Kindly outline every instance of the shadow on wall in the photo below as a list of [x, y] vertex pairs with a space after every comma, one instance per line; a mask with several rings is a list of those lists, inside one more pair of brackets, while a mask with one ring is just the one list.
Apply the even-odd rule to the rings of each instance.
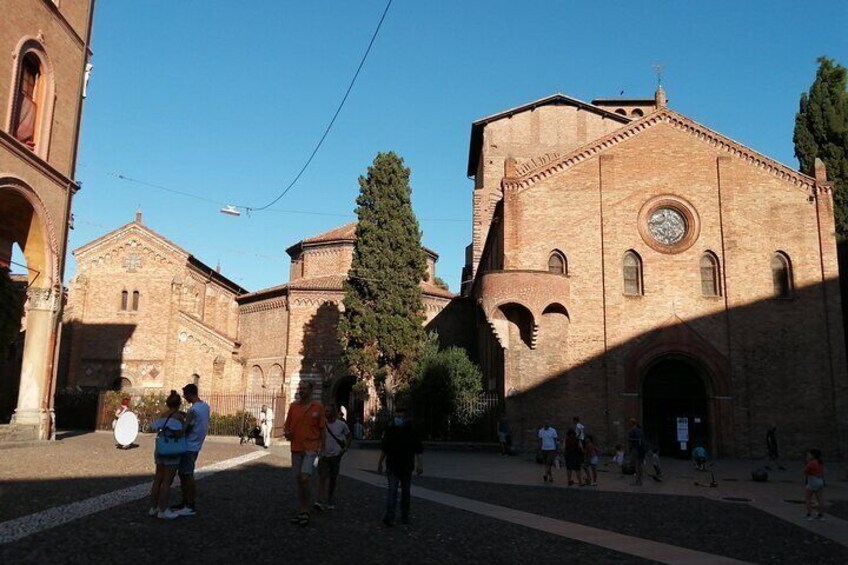
[[[848, 386], [838, 280], [792, 290], [791, 298], [772, 298], [685, 321], [673, 314], [671, 304], [664, 325], [617, 344], [608, 344], [605, 353], [577, 361], [570, 355], [572, 328], [552, 332], [543, 320], [534, 321], [528, 309], [523, 316], [508, 315], [509, 347], [504, 353], [506, 408], [518, 449], [535, 449], [537, 429], [545, 419], [564, 431], [577, 414], [606, 451], [626, 441], [629, 417], [642, 421], [648, 441], [664, 450], [666, 456], [688, 456], [695, 442], [702, 443], [718, 456], [765, 457], [765, 433], [770, 424], [778, 426], [782, 457], [799, 458], [810, 447], [818, 446], [832, 458], [845, 458], [848, 427]], [[534, 346], [521, 338], [533, 329], [520, 325], [537, 323], [538, 339]], [[684, 447], [678, 440], [679, 417], [684, 419], [688, 440]], [[490, 328], [484, 328], [483, 340], [496, 340]], [[608, 311], [608, 318], [621, 317], [621, 312]], [[479, 350], [492, 351], [482, 342]]]
[[[93, 324], [74, 321], [63, 326], [57, 374], [57, 384], [54, 404], [58, 429], [96, 429], [99, 392], [106, 390], [120, 390], [140, 385], [141, 378], [155, 380], [164, 378], [161, 369], [148, 368], [149, 363], [132, 362], [128, 365], [125, 359], [125, 352], [132, 344], [132, 338], [136, 328], [136, 324]], [[139, 374], [143, 367], [145, 374]]]
[[[304, 325], [303, 330], [302, 347], [300, 352], [302, 356], [300, 371], [300, 376], [310, 375], [321, 382], [330, 382], [335, 376], [344, 376], [344, 371], [340, 364], [341, 347], [338, 340], [337, 334], [340, 312], [337, 304], [330, 302], [324, 302], [319, 304], [316, 310]], [[322, 387], [322, 401], [327, 402], [331, 399], [329, 387]]]

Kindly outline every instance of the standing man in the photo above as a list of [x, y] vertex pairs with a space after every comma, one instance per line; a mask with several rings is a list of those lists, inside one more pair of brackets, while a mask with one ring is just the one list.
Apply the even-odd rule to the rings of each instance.
[[634, 485], [638, 486], [642, 486], [643, 467], [643, 463], [646, 453], [644, 438], [644, 434], [636, 419], [630, 418], [631, 429], [628, 435], [629, 456], [634, 465], [635, 471], [635, 480]]
[[423, 446], [420, 437], [407, 418], [405, 407], [396, 407], [394, 419], [384, 434], [381, 444], [381, 453], [378, 464], [377, 472], [382, 474], [384, 461], [388, 482], [388, 490], [387, 507], [383, 522], [386, 526], [394, 526], [397, 501], [397, 490], [399, 483], [401, 488], [401, 524], [409, 524], [411, 476], [414, 467], [419, 477], [423, 472], [423, 462], [422, 458]]
[[585, 445], [585, 426], [580, 422], [580, 418], [577, 416], [573, 416], [573, 427], [575, 431], [577, 439], [579, 443], [581, 449], [583, 449]]
[[187, 412], [185, 423], [187, 451], [182, 455], [178, 471], [182, 495], [182, 502], [171, 509], [180, 516], [196, 516], [196, 483], [194, 475], [196, 462], [208, 431], [210, 416], [210, 406], [199, 398], [197, 385], [190, 383], [182, 388], [183, 398], [192, 405]]
[[334, 510], [333, 497], [340, 469], [340, 464], [342, 457], [352, 443], [351, 433], [344, 420], [338, 418], [335, 404], [328, 404], [325, 412], [326, 422], [323, 448], [319, 454], [318, 473], [319, 478], [318, 499], [314, 505], [318, 510]]
[[542, 455], [542, 461], [545, 467], [545, 473], [543, 477], [544, 482], [553, 482], [551, 469], [553, 464], [557, 448], [557, 432], [555, 428], [551, 427], [546, 420], [538, 432], [539, 448]]
[[297, 400], [290, 405], [284, 426], [285, 437], [291, 442], [291, 460], [297, 483], [298, 512], [291, 522], [302, 526], [308, 525], [310, 518], [311, 480], [317, 455], [323, 448], [325, 421], [324, 411], [321, 403], [312, 398], [314, 385], [311, 381], [301, 380], [298, 386]]
[[271, 433], [273, 428], [274, 418], [274, 414], [273, 409], [267, 407], [267, 405], [263, 404], [260, 413], [260, 426], [263, 439], [263, 444], [266, 449], [271, 445]]

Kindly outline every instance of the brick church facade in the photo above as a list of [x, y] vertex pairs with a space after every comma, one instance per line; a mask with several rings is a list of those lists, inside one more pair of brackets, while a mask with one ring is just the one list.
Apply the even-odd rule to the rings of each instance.
[[[344, 293], [342, 284], [350, 267], [355, 239], [355, 223], [298, 242], [287, 250], [291, 258], [290, 282], [250, 293], [172, 242], [145, 226], [139, 213], [132, 222], [73, 251], [79, 268], [71, 282], [65, 322], [60, 386], [99, 389], [120, 389], [139, 393], [177, 389], [189, 381], [197, 382], [204, 394], [245, 392], [279, 395], [291, 401], [301, 378], [316, 382], [316, 394], [335, 401], [364, 416], [370, 396], [353, 392], [354, 380], [341, 364], [336, 329]], [[421, 284], [427, 322], [431, 322], [456, 295], [433, 284], [437, 255], [426, 248], [428, 276]]]
[[[686, 456], [698, 442], [720, 457], [762, 456], [767, 426], [777, 425], [785, 453], [791, 457], [816, 444], [835, 456], [845, 455], [848, 390], [833, 212], [833, 189], [821, 164], [810, 177], [774, 161], [668, 108], [661, 88], [653, 99], [581, 101], [559, 94], [479, 120], [472, 125], [468, 175], [474, 179], [472, 241], [467, 250], [460, 297], [433, 285], [437, 255], [427, 249], [429, 278], [421, 283], [428, 327], [439, 331], [442, 341], [465, 346], [482, 367], [486, 388], [500, 392], [518, 447], [534, 448], [536, 429], [545, 419], [562, 428], [577, 414], [602, 446], [609, 447], [626, 438], [629, 417], [642, 421], [648, 439], [666, 455]], [[72, 282], [67, 319], [71, 331], [66, 384], [103, 387], [170, 388], [196, 377], [205, 391], [280, 391], [289, 401], [301, 378], [315, 381], [322, 396], [367, 417], [369, 401], [341, 363], [336, 329], [355, 238], [354, 223], [301, 241], [289, 248], [291, 271], [288, 283], [250, 293], [136, 221], [75, 251], [81, 269]]]
[[665, 93], [659, 88], [655, 99], [579, 101], [559, 94], [473, 123], [468, 174], [474, 177], [474, 224], [463, 292], [479, 307], [478, 350], [484, 374], [505, 399], [507, 414], [522, 445], [532, 445], [535, 430], [544, 419], [563, 426], [577, 414], [604, 447], [625, 439], [630, 416], [642, 421], [647, 437], [666, 454], [686, 455], [695, 443], [702, 443], [720, 456], [763, 456], [767, 425], [777, 424], [786, 453], [795, 457], [814, 444], [843, 455], [848, 421], [845, 345], [842, 325], [831, 184], [822, 165], [809, 177], [751, 150], [666, 107]]

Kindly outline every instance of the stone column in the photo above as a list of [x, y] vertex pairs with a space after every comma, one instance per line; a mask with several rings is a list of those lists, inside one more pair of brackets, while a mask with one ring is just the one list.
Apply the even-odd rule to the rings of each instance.
[[27, 292], [26, 336], [21, 369], [19, 393], [17, 407], [11, 423], [21, 425], [38, 426], [38, 439], [48, 439], [50, 430], [50, 408], [45, 401], [47, 394], [51, 394], [52, 382], [54, 344], [57, 339], [57, 322], [61, 310], [62, 292], [61, 288], [30, 288]]

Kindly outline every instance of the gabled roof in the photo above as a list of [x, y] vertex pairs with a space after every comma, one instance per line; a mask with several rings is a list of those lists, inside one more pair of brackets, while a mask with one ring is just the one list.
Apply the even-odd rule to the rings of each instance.
[[504, 179], [504, 188], [525, 189], [554, 174], [570, 168], [611, 148], [659, 124], [667, 124], [690, 134], [715, 147], [767, 171], [782, 179], [792, 183], [802, 190], [809, 190], [815, 187], [815, 179], [751, 149], [685, 116], [667, 108], [663, 108], [640, 119], [636, 120], [569, 153], [546, 161], [542, 160], [539, 166], [532, 168], [515, 178]]
[[147, 236], [179, 257], [204, 275], [219, 282], [224, 286], [228, 287], [237, 294], [243, 294], [249, 292], [236, 283], [221, 274], [198, 259], [192, 254], [172, 241], [144, 225], [139, 221], [132, 221], [72, 251], [74, 257], [92, 250], [102, 245], [109, 245], [127, 233], [136, 232]]
[[492, 122], [513, 116], [519, 113], [530, 111], [542, 106], [552, 106], [563, 105], [576, 107], [622, 123], [631, 122], [630, 118], [565, 95], [559, 93], [510, 109], [480, 119], [472, 123], [467, 174], [470, 177], [476, 175], [479, 162], [479, 156], [483, 138], [483, 131], [486, 125]]

